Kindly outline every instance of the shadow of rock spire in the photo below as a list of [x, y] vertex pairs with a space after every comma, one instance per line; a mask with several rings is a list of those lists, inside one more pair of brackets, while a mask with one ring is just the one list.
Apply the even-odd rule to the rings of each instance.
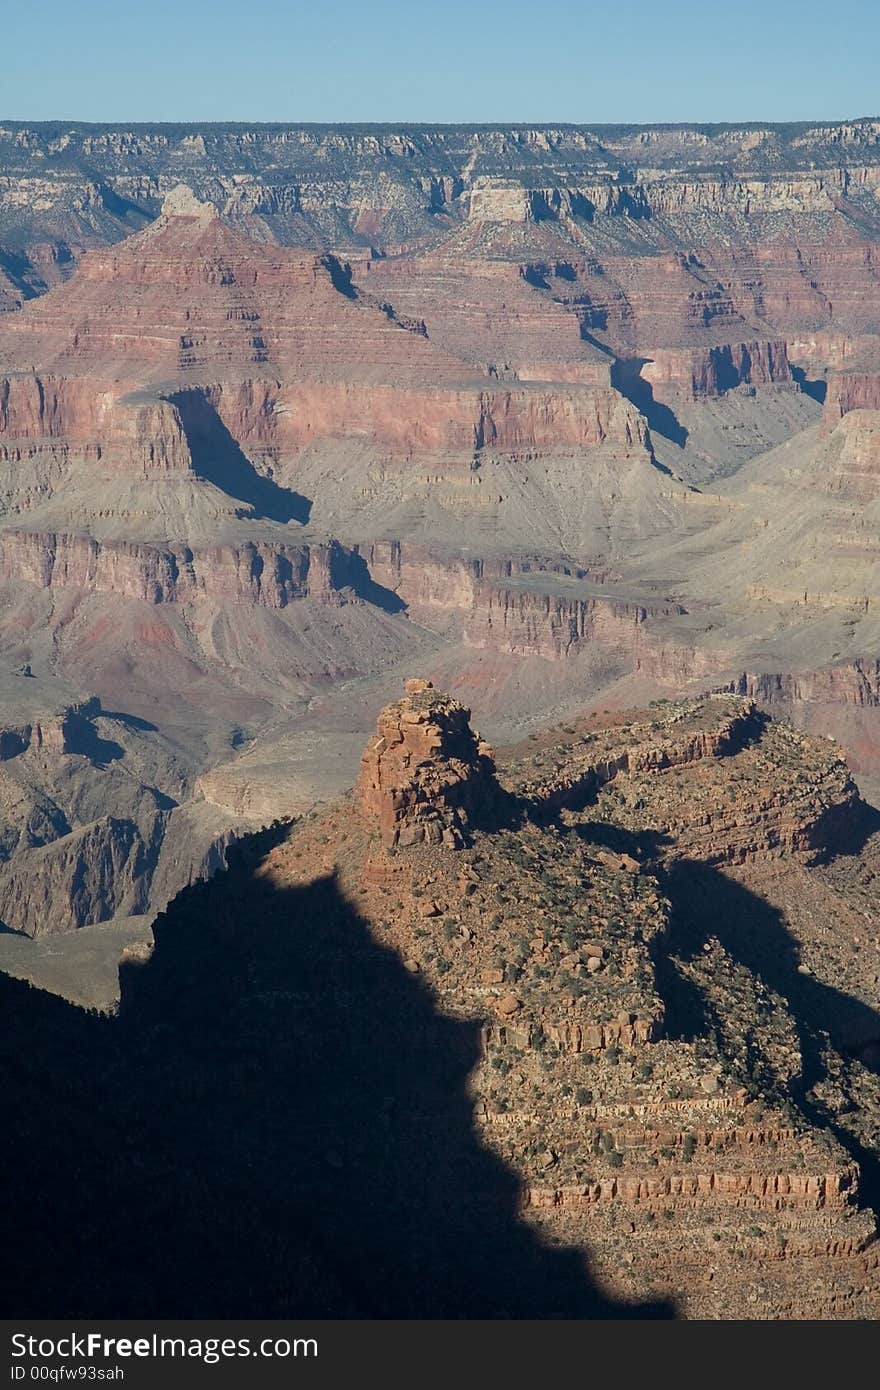
[[374, 937], [329, 876], [301, 888], [280, 888], [258, 871], [272, 832], [241, 842], [228, 871], [184, 891], [155, 922], [156, 949], [146, 962], [123, 964], [119, 1016], [92, 1016], [15, 980], [0, 978], [5, 1032], [3, 1162], [4, 1300], [7, 1316], [128, 1317], [596, 1318], [670, 1316], [667, 1308], [615, 1304], [596, 1287], [580, 1251], [548, 1247], [520, 1217], [518, 1178], [478, 1139], [466, 1083], [479, 1055], [480, 1021], [443, 1017], [428, 988]]

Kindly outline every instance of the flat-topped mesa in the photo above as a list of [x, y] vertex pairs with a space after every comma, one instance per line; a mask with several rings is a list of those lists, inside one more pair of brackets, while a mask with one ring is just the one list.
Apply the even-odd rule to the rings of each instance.
[[468, 843], [468, 828], [476, 812], [491, 803], [497, 791], [492, 751], [470, 726], [470, 709], [434, 689], [430, 681], [415, 679], [406, 681], [406, 697], [382, 710], [377, 723], [377, 734], [370, 741], [363, 755], [356, 793], [362, 812], [371, 820], [378, 820], [382, 845], [385, 849], [423, 844], [459, 849]]

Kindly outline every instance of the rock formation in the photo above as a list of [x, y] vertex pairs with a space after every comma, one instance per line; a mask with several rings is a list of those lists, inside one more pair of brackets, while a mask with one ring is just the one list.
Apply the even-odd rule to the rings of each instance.
[[491, 750], [469, 727], [470, 710], [434, 690], [431, 681], [412, 679], [406, 683], [406, 698], [382, 711], [375, 736], [368, 745], [363, 756], [357, 790], [363, 816], [378, 822], [382, 844], [386, 849], [421, 844], [460, 848], [468, 842], [469, 822], [475, 810], [490, 811], [494, 794], [494, 767]]

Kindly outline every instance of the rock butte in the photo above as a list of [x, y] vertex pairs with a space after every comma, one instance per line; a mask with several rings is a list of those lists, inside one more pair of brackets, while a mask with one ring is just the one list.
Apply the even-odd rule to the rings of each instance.
[[430, 680], [412, 679], [406, 682], [407, 697], [381, 714], [376, 737], [368, 745], [362, 760], [357, 789], [363, 813], [368, 818], [378, 818], [382, 842], [386, 849], [420, 843], [458, 848], [466, 844], [473, 809], [491, 807], [494, 787], [494, 766], [490, 749], [470, 730], [468, 709], [435, 691]]

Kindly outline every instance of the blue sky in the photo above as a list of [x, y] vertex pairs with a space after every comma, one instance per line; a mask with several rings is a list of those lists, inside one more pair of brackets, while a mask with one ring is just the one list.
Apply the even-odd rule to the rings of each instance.
[[112, 121], [213, 121], [616, 122], [834, 119], [880, 113], [880, 0], [679, 0], [532, 0], [421, 0], [171, 0], [0, 0], [0, 118]]

